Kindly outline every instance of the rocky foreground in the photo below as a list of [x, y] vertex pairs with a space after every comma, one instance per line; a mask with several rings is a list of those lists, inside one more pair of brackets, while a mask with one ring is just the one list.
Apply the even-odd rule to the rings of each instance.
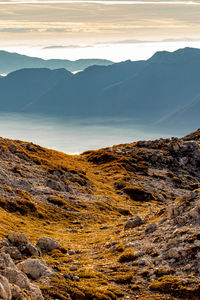
[[28, 143], [0, 138], [0, 299], [32, 299], [36, 300], [49, 299], [101, 300], [120, 299], [200, 299], [200, 130], [181, 139], [175, 138], [150, 141], [142, 141], [130, 144], [119, 145], [95, 151], [88, 151], [78, 156], [71, 156]]

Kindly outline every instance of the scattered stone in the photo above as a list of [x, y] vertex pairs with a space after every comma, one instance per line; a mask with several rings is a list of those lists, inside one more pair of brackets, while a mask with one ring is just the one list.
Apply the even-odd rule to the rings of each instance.
[[168, 258], [175, 258], [175, 259], [179, 258], [180, 255], [178, 250], [176, 249], [178, 248], [172, 248], [170, 249], [169, 249], [167, 254]]
[[154, 233], [152, 232], [156, 231], [157, 227], [157, 224], [155, 223], [149, 223], [146, 227], [145, 232], [148, 233]]
[[22, 262], [17, 265], [18, 269], [32, 278], [36, 280], [42, 277], [50, 277], [54, 275], [50, 268], [48, 268], [46, 264], [43, 260], [39, 259], [30, 259], [30, 258]]
[[133, 219], [131, 219], [127, 221], [124, 227], [124, 230], [128, 230], [129, 229], [134, 228], [143, 224], [143, 222], [140, 216], [137, 216]]
[[15, 268], [15, 265], [10, 256], [10, 255], [3, 252], [1, 252], [0, 255], [0, 270], [5, 269], [9, 267], [11, 268]]
[[11, 245], [8, 239], [7, 238], [3, 238], [0, 242], [0, 243], [2, 246], [9, 247]]
[[80, 280], [79, 276], [75, 276], [73, 277], [73, 281], [79, 282], [78, 281]]
[[133, 242], [129, 242], [129, 243], [125, 245], [125, 248], [135, 248], [135, 243]]
[[27, 245], [28, 243], [28, 237], [25, 235], [27, 234], [14, 232], [8, 236], [8, 239], [12, 244], [17, 246], [22, 245]]
[[40, 238], [39, 238], [37, 242], [37, 246], [43, 251], [45, 252], [52, 251], [52, 250], [60, 248], [61, 246], [57, 241], [51, 238], [47, 237], [42, 237]]
[[77, 253], [73, 250], [69, 250], [68, 253], [69, 255], [73, 255]]
[[25, 253], [26, 251], [27, 256], [40, 256], [40, 253], [38, 248], [32, 244], [30, 243], [29, 242], [26, 246]]
[[73, 267], [70, 267], [70, 271], [77, 271], [79, 269], [75, 266], [71, 266]]
[[10, 255], [12, 259], [18, 260], [22, 258], [22, 256], [20, 252], [17, 247], [11, 246], [5, 246], [1, 248], [1, 252], [2, 252], [6, 253]]
[[68, 274], [63, 274], [64, 278], [66, 279], [70, 279], [71, 281], [71, 276]]
[[110, 228], [107, 226], [102, 226], [101, 225], [100, 230], [105, 230]]

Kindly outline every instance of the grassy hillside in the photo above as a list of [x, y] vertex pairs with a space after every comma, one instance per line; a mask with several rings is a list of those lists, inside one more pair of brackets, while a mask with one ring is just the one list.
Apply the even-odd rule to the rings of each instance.
[[[188, 219], [186, 213], [197, 206], [199, 199], [198, 193], [199, 183], [199, 132], [185, 139], [169, 139], [120, 145], [94, 151], [89, 151], [82, 154], [73, 156], [40, 147], [31, 143], [4, 139], [0, 139], [0, 237], [3, 238], [14, 231], [25, 233], [33, 244], [40, 237], [46, 236], [57, 240], [62, 244], [60, 248], [47, 253], [41, 254], [41, 258], [54, 270], [55, 276], [47, 283], [38, 283], [45, 299], [181, 299], [199, 299], [199, 275], [200, 269], [194, 269], [200, 245], [195, 246], [191, 255], [187, 257], [191, 272], [184, 268], [186, 264], [183, 258], [167, 256], [170, 248], [168, 244], [181, 230], [182, 246], [184, 241], [182, 237], [195, 236], [193, 240], [199, 240], [198, 225], [198, 218]], [[171, 205], [175, 205], [177, 211], [181, 208], [186, 221], [182, 226], [180, 221], [176, 223], [177, 216], [170, 214]], [[137, 216], [142, 220], [138, 224], [134, 223]]]

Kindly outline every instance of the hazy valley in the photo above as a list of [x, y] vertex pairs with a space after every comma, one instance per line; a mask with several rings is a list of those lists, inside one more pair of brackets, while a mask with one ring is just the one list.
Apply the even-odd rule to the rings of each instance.
[[[66, 119], [70, 117], [85, 118], [113, 118], [118, 119], [127, 118], [132, 120], [132, 124], [152, 126], [165, 129], [176, 130], [176, 128], [181, 128], [183, 136], [187, 131], [191, 131], [198, 127], [199, 121], [199, 84], [200, 68], [199, 64], [200, 50], [189, 48], [184, 48], [171, 53], [166, 51], [157, 53], [151, 58], [146, 61], [127, 61], [106, 66], [92, 66], [77, 74], [73, 74], [63, 68], [54, 70], [46, 69], [24, 69], [13, 72], [0, 79], [0, 112], [6, 112], [40, 114], [52, 117], [62, 117]], [[180, 135], [179, 132], [174, 131], [173, 135]]]

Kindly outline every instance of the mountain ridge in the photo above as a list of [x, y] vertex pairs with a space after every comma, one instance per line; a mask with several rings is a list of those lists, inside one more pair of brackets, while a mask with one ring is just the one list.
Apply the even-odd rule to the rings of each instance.
[[[10, 75], [0, 78], [1, 95], [0, 96], [0, 110], [3, 112], [19, 112], [41, 114], [58, 117], [66, 117], [70, 116], [81, 117], [105, 117], [131, 118], [138, 124], [152, 126], [152, 125], [159, 126], [164, 129], [170, 129], [177, 126], [182, 127], [186, 119], [185, 129], [192, 130], [200, 126], [198, 117], [199, 105], [198, 99], [200, 92], [199, 77], [200, 79], [200, 49], [185, 48], [172, 52], [158, 52], [149, 59], [145, 61], [128, 61], [117, 63], [107, 66], [90, 66], [83, 71], [73, 75], [69, 73], [65, 76], [61, 76], [54, 84], [53, 78], [47, 89], [47, 79], [41, 75], [41, 80], [36, 84], [34, 78], [30, 76], [33, 71], [30, 69], [24, 69], [24, 80], [19, 79], [18, 73], [12, 73], [13, 78], [15, 76], [15, 86], [13, 86], [13, 82], [9, 81]], [[34, 94], [31, 100], [29, 98], [30, 95], [25, 88], [34, 86]], [[56, 71], [60, 74], [64, 71]]]
[[114, 63], [110, 61], [105, 59], [80, 59], [72, 61], [73, 60], [61, 59], [44, 59], [36, 57], [33, 57], [26, 55], [19, 54], [14, 52], [10, 52], [2, 50], [0, 50], [0, 73], [5, 74], [24, 68], [45, 68], [53, 69], [64, 68], [72, 72], [82, 70], [91, 65], [99, 64], [100, 65], [108, 65]]

